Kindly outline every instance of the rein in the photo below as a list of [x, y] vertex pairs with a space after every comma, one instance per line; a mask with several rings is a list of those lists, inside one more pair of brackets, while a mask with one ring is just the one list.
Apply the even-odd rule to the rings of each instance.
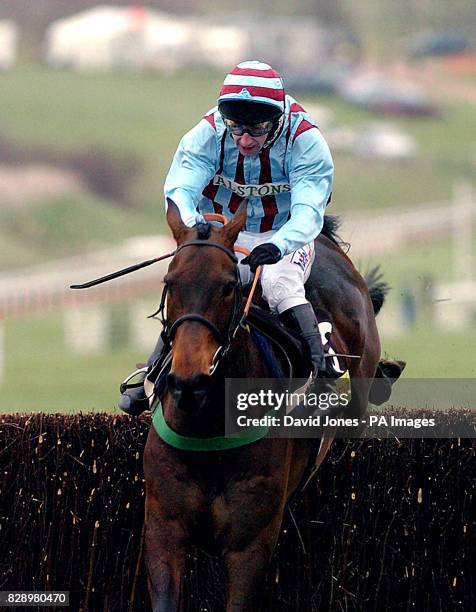
[[92, 280], [82, 284], [76, 284], [70, 285], [70, 289], [83, 289], [90, 288], [99, 284], [101, 284], [143, 268], [168, 258], [173, 257], [176, 251], [163, 255], [156, 258], [139, 263], [109, 274], [105, 276]]

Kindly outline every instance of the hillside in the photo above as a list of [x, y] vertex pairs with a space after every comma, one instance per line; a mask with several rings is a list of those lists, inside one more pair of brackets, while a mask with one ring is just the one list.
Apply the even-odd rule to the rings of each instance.
[[[16, 70], [1, 75], [0, 104], [2, 119], [0, 130], [0, 165], [20, 168], [38, 164], [77, 174], [81, 189], [52, 198], [42, 198], [39, 192], [31, 203], [25, 197], [20, 210], [8, 206], [3, 192], [0, 236], [7, 249], [1, 250], [0, 267], [70, 254], [102, 242], [113, 243], [133, 234], [149, 234], [163, 228], [163, 181], [179, 139], [214, 104], [222, 75], [199, 72], [182, 72], [172, 76], [123, 74], [83, 75], [32, 65], [21, 65]], [[455, 178], [472, 175], [471, 159], [473, 139], [468, 127], [473, 109], [472, 104], [439, 98], [444, 110], [442, 119], [402, 119], [395, 122], [415, 137], [422, 153], [413, 161], [399, 163], [355, 157], [347, 153], [335, 153], [336, 175], [332, 212], [378, 209], [404, 204], [410, 205], [450, 199]], [[336, 98], [319, 98], [301, 101], [323, 104], [333, 111], [337, 122], [350, 126], [358, 126], [376, 118], [370, 113], [350, 107]]]

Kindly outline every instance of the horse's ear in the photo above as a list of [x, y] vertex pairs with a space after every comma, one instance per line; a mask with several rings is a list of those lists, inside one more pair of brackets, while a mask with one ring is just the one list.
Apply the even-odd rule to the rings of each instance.
[[247, 217], [247, 199], [243, 199], [239, 207], [230, 222], [227, 223], [223, 228], [225, 240], [228, 244], [232, 246], [235, 242], [240, 231], [242, 231], [245, 226]]
[[178, 208], [174, 201], [167, 197], [167, 215], [166, 213], [167, 222], [177, 243], [183, 242], [186, 235], [189, 229], [183, 222]]

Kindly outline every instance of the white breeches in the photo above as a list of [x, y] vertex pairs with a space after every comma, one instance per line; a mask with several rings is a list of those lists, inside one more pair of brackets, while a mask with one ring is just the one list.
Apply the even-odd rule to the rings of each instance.
[[[263, 266], [261, 277], [262, 292], [272, 312], [280, 314], [292, 307], [307, 303], [304, 284], [308, 280], [315, 254], [313, 242], [286, 256], [277, 263]], [[271, 231], [263, 233], [253, 233], [241, 231], [235, 245], [251, 250], [258, 245], [269, 241], [276, 231]], [[239, 264], [239, 271], [243, 285], [249, 283], [252, 277], [249, 266]], [[238, 253], [237, 256], [240, 261], [245, 256]]]

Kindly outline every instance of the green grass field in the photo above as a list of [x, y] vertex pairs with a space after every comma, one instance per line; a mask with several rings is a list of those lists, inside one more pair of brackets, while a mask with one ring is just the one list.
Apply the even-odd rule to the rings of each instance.
[[439, 331], [422, 324], [396, 338], [382, 338], [382, 354], [408, 362], [403, 376], [410, 378], [476, 378], [476, 365], [474, 357], [474, 348], [476, 341], [476, 329], [472, 328], [464, 331], [452, 332], [445, 332]]
[[0, 406], [0, 412], [25, 411], [64, 412], [113, 410], [118, 394], [118, 386], [128, 373], [134, 369], [137, 361], [146, 360], [147, 356], [125, 348], [121, 348], [90, 356], [75, 354], [65, 348], [63, 337], [62, 316], [57, 314], [11, 321], [6, 324], [5, 337], [6, 363], [4, 384], [0, 387], [2, 400]]
[[[88, 357], [77, 355], [63, 349], [61, 318], [49, 317], [41, 320], [33, 319], [27, 322], [10, 322], [7, 326], [5, 383], [0, 386], [0, 412], [66, 412], [115, 410], [119, 384], [135, 366], [136, 362], [146, 360], [147, 356], [140, 351], [123, 348]], [[397, 339], [382, 338], [383, 355], [408, 362], [404, 376], [410, 378], [475, 378], [476, 366], [471, 356], [476, 340], [476, 329], [455, 333], [444, 333], [422, 327], [408, 332]]]
[[[107, 349], [104, 353], [87, 356], [76, 354], [65, 348], [63, 337], [63, 322], [61, 314], [52, 314], [45, 316], [34, 316], [5, 322], [5, 383], [0, 386], [0, 412], [30, 411], [65, 412], [114, 410], [118, 395], [118, 385], [137, 363], [147, 360], [147, 351], [120, 346]], [[476, 328], [456, 332], [450, 331], [446, 332], [430, 328], [422, 316], [415, 325], [397, 338], [382, 336], [382, 355], [407, 361], [407, 368], [404, 375], [411, 378], [428, 377], [454, 378], [475, 377], [474, 347], [476, 343]], [[151, 330], [150, 351], [155, 342], [159, 329], [158, 325]], [[392, 308], [393, 295], [387, 308]]]
[[[393, 289], [389, 296], [390, 300], [396, 299], [395, 293], [399, 287], [419, 282], [423, 280], [441, 281], [448, 282], [457, 279], [454, 260], [454, 244], [451, 238], [437, 240], [431, 239], [424, 242], [408, 246], [404, 250], [394, 253], [387, 253], [374, 256], [368, 259], [354, 261], [355, 265], [363, 273], [374, 264], [379, 264], [386, 280]], [[472, 252], [476, 254], [476, 235], [473, 240]], [[352, 247], [348, 253], [352, 260]]]
[[[31, 64], [1, 75], [0, 104], [4, 118], [2, 129], [7, 135], [27, 145], [32, 144], [46, 146], [56, 150], [68, 151], [97, 147], [111, 152], [138, 156], [143, 161], [146, 178], [146, 186], [151, 189], [154, 197], [162, 191], [163, 180], [180, 137], [197, 122], [205, 112], [215, 104], [221, 76], [199, 72], [183, 72], [169, 77], [156, 74], [117, 74], [83, 75], [68, 71], [54, 70]], [[150, 193], [144, 193], [142, 184], [138, 196], [143, 205]]]
[[[25, 64], [10, 72], [0, 73], [0, 107], [2, 114], [1, 134], [26, 147], [42, 147], [60, 153], [94, 148], [140, 159], [142, 172], [130, 190], [136, 207], [125, 210], [112, 201], [86, 195], [59, 199], [16, 210], [3, 207], [0, 213], [0, 269], [24, 265], [72, 254], [107, 243], [117, 244], [131, 235], [157, 233], [164, 230], [162, 184], [178, 140], [215, 102], [222, 75], [199, 72], [183, 72], [171, 76], [122, 74], [82, 75]], [[0, 411], [64, 411], [113, 410], [119, 381], [148, 355], [123, 347], [90, 357], [78, 356], [64, 349], [60, 314], [6, 321], [6, 351], [5, 382], [0, 387], [1, 398]], [[422, 157], [410, 163], [379, 162], [335, 154], [336, 176], [333, 202], [329, 212], [340, 214], [352, 210], [382, 208], [450, 199], [455, 179], [471, 176], [475, 135], [469, 128], [473, 106], [445, 99], [442, 119], [395, 120], [418, 140]], [[476, 332], [441, 333], [418, 321], [416, 327], [397, 338], [383, 338], [384, 352], [409, 362], [405, 376], [475, 376], [470, 354], [476, 340]], [[450, 239], [419, 245], [369, 261], [356, 262], [361, 270], [380, 262], [386, 278], [394, 288], [387, 307], [397, 312], [400, 288], [428, 277], [450, 280], [453, 276]], [[377, 118], [331, 97], [309, 99], [333, 108], [339, 122], [356, 126]]]
[[74, 255], [89, 250], [99, 249], [106, 244], [118, 245], [131, 236], [145, 233], [144, 220], [116, 206], [111, 202], [94, 197], [68, 198], [67, 196], [13, 211], [9, 209], [0, 209], [0, 240], [2, 247], [0, 258], [0, 268], [11, 269], [43, 261]]

